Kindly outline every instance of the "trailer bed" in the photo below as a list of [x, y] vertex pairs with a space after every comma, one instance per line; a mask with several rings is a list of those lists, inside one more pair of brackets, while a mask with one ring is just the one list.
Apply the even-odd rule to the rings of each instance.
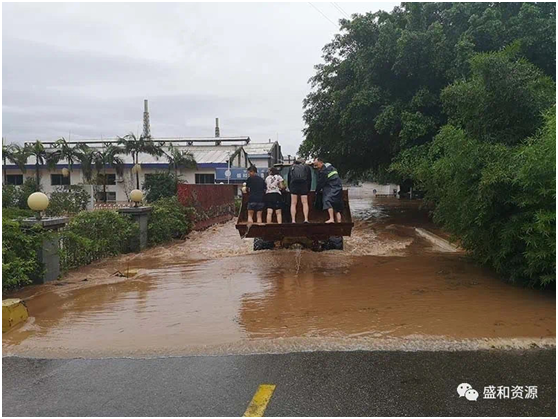
[[[314, 209], [315, 191], [310, 191], [308, 197], [310, 210], [309, 213], [309, 223], [303, 223], [304, 219], [302, 208], [302, 203], [298, 199], [297, 210], [297, 218], [296, 223], [292, 223], [290, 212], [290, 193], [284, 191], [282, 195], [284, 204], [282, 211], [283, 219], [283, 224], [277, 224], [274, 215], [272, 224], [266, 224], [260, 225], [254, 222], [250, 227], [247, 223], [247, 212], [248, 194], [244, 193], [242, 199], [242, 205], [238, 219], [236, 224], [236, 228], [242, 238], [259, 238], [270, 241], [275, 241], [293, 238], [304, 238], [310, 240], [326, 240], [332, 237], [350, 236], [354, 222], [353, 224], [350, 210], [347, 190], [343, 190], [343, 196], [344, 206], [341, 223], [325, 223], [328, 217], [327, 211]], [[266, 210], [264, 210], [263, 217], [264, 224], [266, 220]]]

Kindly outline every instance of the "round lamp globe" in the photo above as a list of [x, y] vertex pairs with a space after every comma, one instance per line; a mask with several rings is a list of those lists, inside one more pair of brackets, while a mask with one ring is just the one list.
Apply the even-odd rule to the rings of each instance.
[[45, 194], [41, 192], [36, 192], [31, 194], [28, 198], [27, 202], [30, 209], [34, 211], [41, 211], [45, 210], [48, 206], [49, 204], [49, 200], [46, 194]]
[[134, 202], [141, 202], [143, 198], [143, 194], [141, 190], [137, 189], [135, 189], [130, 192], [130, 199]]

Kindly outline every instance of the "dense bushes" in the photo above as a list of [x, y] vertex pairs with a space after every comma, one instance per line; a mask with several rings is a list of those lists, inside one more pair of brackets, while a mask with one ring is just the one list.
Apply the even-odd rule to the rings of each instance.
[[45, 213], [49, 216], [73, 215], [85, 210], [90, 199], [90, 195], [81, 185], [72, 185], [65, 188], [59, 188], [50, 194], [49, 201], [49, 205]]
[[167, 198], [162, 198], [152, 203], [153, 209], [150, 215], [148, 226], [148, 242], [150, 246], [160, 244], [171, 240], [174, 238], [182, 238], [193, 228], [193, 216], [194, 210], [183, 206], [178, 200], [176, 196]]
[[46, 233], [39, 227], [28, 229], [24, 232], [18, 222], [7, 217], [3, 216], [2, 223], [2, 289], [5, 290], [15, 288], [30, 283], [32, 278], [39, 275], [43, 267], [38, 263], [37, 256], [37, 248], [42, 242], [43, 238]]
[[128, 217], [111, 210], [100, 210], [98, 211], [84, 211], [73, 217], [61, 234], [61, 262], [63, 269], [78, 267], [99, 259], [135, 250], [131, 248], [131, 243], [138, 243], [139, 231], [137, 224]]
[[547, 107], [554, 102], [554, 83], [526, 61], [517, 59], [505, 51], [499, 53], [481, 54], [472, 61], [472, 77], [449, 86], [441, 95], [450, 123], [443, 127], [432, 143], [409, 149], [391, 167], [402, 175], [410, 177], [425, 194], [426, 199], [435, 204], [434, 220], [460, 239], [462, 246], [467, 249], [480, 261], [492, 267], [507, 279], [545, 288], [555, 283], [555, 266], [556, 130], [555, 106]]
[[149, 174], [146, 178], [142, 186], [144, 191], [146, 191], [146, 202], [154, 202], [162, 198], [167, 198], [177, 196], [178, 178], [173, 174], [169, 172], [161, 172], [159, 173]]
[[21, 186], [7, 185], [2, 185], [2, 208], [13, 208], [28, 209], [27, 202], [28, 197], [33, 193], [41, 190], [40, 186], [38, 187], [34, 178], [27, 177]]
[[340, 22], [341, 31], [323, 50], [324, 63], [316, 66], [316, 73], [311, 82], [313, 88], [304, 101], [305, 139], [299, 151], [303, 155], [320, 155], [349, 175], [370, 175], [376, 180], [393, 181], [410, 186], [424, 194], [434, 207], [434, 218], [456, 237], [480, 261], [496, 269], [504, 278], [535, 286], [546, 287], [555, 285], [555, 129], [556, 9], [555, 3], [435, 3], [403, 3], [389, 13], [382, 11], [355, 16]]

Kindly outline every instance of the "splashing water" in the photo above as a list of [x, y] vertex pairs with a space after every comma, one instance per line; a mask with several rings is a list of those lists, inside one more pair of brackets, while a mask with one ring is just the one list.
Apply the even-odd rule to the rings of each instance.
[[[428, 242], [415, 234], [414, 227], [434, 229], [415, 202], [370, 198], [371, 192], [364, 187], [349, 191], [355, 224], [351, 237], [345, 237], [345, 250], [317, 253], [297, 247], [254, 252], [251, 239], [241, 239], [233, 221], [190, 234], [187, 240], [153, 248], [140, 253], [103, 260], [70, 272], [60, 282], [28, 287], [9, 296], [25, 298], [31, 316], [28, 321], [3, 334], [3, 354], [45, 357], [183, 355], [381, 348], [414, 350], [421, 349], [487, 348], [504, 345], [555, 344], [555, 295], [510, 286], [490, 272], [474, 265], [460, 255], [436, 252]], [[113, 277], [116, 270], [124, 271], [138, 270], [132, 278]]]
[[302, 248], [301, 246], [297, 246], [296, 248], [295, 259], [295, 267], [296, 265], [295, 275], [298, 276], [300, 269], [301, 265], [302, 253]]

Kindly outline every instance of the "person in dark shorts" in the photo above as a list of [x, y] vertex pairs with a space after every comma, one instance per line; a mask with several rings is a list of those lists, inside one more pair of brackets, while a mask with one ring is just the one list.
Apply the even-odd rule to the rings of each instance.
[[278, 170], [275, 168], [269, 168], [268, 175], [265, 180], [266, 188], [265, 200], [267, 211], [267, 224], [272, 223], [273, 212], [275, 212], [278, 225], [282, 223], [282, 205], [283, 203], [281, 191], [284, 187], [284, 181]]
[[311, 188], [312, 175], [311, 168], [302, 161], [300, 160], [295, 160], [289, 171], [288, 176], [289, 190], [291, 194], [291, 205], [290, 209], [292, 221], [294, 224], [296, 221], [296, 216], [298, 200], [299, 196], [302, 203], [304, 219], [304, 223], [308, 223], [309, 210], [308, 199], [308, 194]]
[[263, 224], [262, 215], [265, 205], [264, 200], [265, 188], [266, 190], [265, 181], [257, 173], [256, 167], [252, 166], [248, 170], [248, 177], [246, 183], [246, 187], [249, 193], [249, 197], [247, 206], [248, 218], [247, 222], [250, 224], [253, 223], [254, 213], [256, 213], [257, 223]]
[[328, 211], [329, 218], [325, 223], [334, 223], [336, 220], [339, 224], [342, 220], [342, 214], [344, 205], [343, 198], [343, 192], [341, 179], [335, 167], [328, 163], [324, 163], [321, 158], [316, 158], [314, 162], [314, 166], [318, 171], [318, 181], [316, 191], [316, 193], [323, 191], [323, 209]]

